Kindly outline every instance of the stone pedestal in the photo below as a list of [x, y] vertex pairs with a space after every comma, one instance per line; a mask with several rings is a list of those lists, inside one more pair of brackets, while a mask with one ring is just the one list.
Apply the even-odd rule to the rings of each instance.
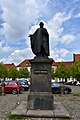
[[44, 110], [52, 110], [53, 108], [53, 97], [51, 87], [51, 66], [52, 62], [49, 58], [45, 57], [35, 57], [34, 59], [30, 61], [31, 65], [31, 85], [30, 92], [28, 96], [28, 109], [31, 110], [39, 110], [37, 109]]

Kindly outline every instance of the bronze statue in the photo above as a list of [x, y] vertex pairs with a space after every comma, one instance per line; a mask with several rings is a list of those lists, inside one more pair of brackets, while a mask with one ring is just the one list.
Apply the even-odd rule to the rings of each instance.
[[39, 26], [40, 24], [40, 28], [37, 29], [34, 33], [35, 34], [29, 35], [31, 42], [31, 46], [33, 53], [37, 56], [49, 56], [49, 35], [46, 28], [43, 28], [44, 24], [43, 22], [40, 22]]

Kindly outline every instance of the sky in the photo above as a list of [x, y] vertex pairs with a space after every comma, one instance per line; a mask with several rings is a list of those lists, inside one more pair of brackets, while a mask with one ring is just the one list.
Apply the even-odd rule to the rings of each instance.
[[30, 40], [28, 36], [29, 34], [33, 34], [35, 31], [39, 26], [40, 21], [44, 22], [44, 27], [47, 28], [49, 35], [49, 43], [50, 55], [49, 57], [54, 59], [56, 61], [73, 61], [73, 54], [80, 54], [80, 0], [0, 0], [0, 62], [2, 62], [6, 64], [9, 63], [13, 63], [16, 65], [17, 65], [26, 59], [30, 59], [34, 58], [35, 55], [33, 53], [31, 49]]

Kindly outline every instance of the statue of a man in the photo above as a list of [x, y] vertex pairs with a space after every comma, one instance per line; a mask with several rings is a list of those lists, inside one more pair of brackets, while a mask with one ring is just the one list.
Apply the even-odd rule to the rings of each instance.
[[44, 24], [43, 22], [40, 22], [39, 26], [40, 24], [40, 28], [37, 29], [34, 33], [35, 34], [29, 35], [31, 42], [31, 46], [33, 53], [37, 56], [49, 56], [49, 35], [46, 28], [43, 28]]

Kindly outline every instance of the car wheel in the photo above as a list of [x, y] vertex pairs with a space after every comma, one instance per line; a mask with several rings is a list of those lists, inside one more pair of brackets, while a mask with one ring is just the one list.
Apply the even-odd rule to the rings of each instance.
[[64, 94], [68, 94], [69, 93], [68, 90], [64, 90]]
[[15, 89], [13, 89], [12, 92], [12, 94], [17, 94], [19, 92]]

